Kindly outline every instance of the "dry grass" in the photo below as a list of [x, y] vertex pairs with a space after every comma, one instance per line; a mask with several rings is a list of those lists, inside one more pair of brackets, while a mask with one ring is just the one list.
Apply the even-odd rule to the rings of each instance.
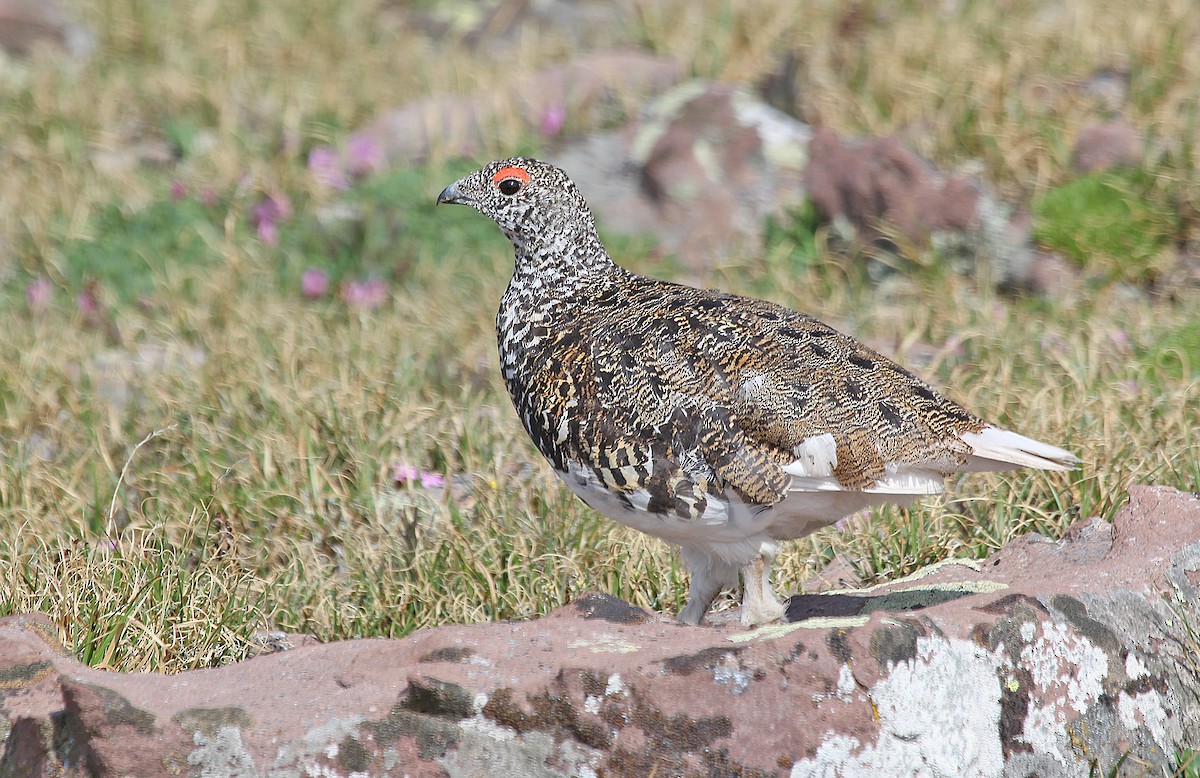
[[[99, 0], [78, 7], [100, 42], [92, 61], [74, 66], [46, 56], [0, 69], [1, 236], [12, 260], [0, 272], [8, 297], [0, 309], [0, 613], [43, 610], [59, 622], [65, 643], [95, 665], [169, 671], [233, 661], [252, 650], [252, 634], [266, 628], [313, 631], [325, 639], [400, 634], [441, 622], [527, 617], [556, 607], [583, 589], [602, 588], [646, 607], [674, 611], [685, 596], [686, 577], [666, 546], [598, 519], [559, 486], [524, 438], [496, 376], [492, 316], [512, 261], [503, 238], [471, 212], [433, 212], [428, 203], [460, 167], [412, 170], [374, 201], [396, 215], [383, 269], [394, 293], [378, 311], [301, 299], [296, 270], [324, 260], [315, 243], [287, 237], [277, 250], [255, 239], [246, 214], [263, 191], [291, 192], [299, 231], [330, 196], [315, 189], [303, 165], [309, 147], [338, 139], [380, 110], [423, 95], [478, 90], [557, 55], [562, 42], [531, 33], [513, 44], [503, 69], [482, 53], [432, 44], [397, 22], [395, 8], [378, 2], [178, 5]], [[794, 589], [835, 554], [854, 561], [864, 578], [889, 577], [950, 554], [980, 554], [1029, 529], [1055, 534], [1079, 516], [1113, 514], [1130, 482], [1155, 481], [1195, 490], [1199, 473], [1195, 298], [1171, 301], [1114, 283], [1053, 304], [1002, 297], [949, 272], [917, 272], [874, 287], [828, 255], [802, 270], [769, 257], [732, 257], [708, 281], [811, 311], [883, 346], [986, 416], [1079, 452], [1087, 465], [1072, 476], [979, 476], [965, 479], [948, 501], [892, 512], [793, 545], [780, 563], [780, 579]], [[1123, 4], [970, 3], [934, 17], [904, 3], [837, 4], [756, 2], [732, 16], [725, 3], [629, 2], [624, 6], [651, 46], [684, 59], [698, 74], [757, 80], [795, 50], [803, 113], [851, 133], [907, 130], [926, 153], [948, 164], [975, 158], [1011, 195], [1066, 178], [1065, 153], [1079, 124], [1099, 111], [1070, 84], [1098, 68], [1127, 63], [1135, 76], [1130, 116], [1179, 146], [1194, 126], [1197, 12], [1172, 0], [1135, 11]], [[174, 180], [219, 193], [219, 202], [186, 229], [203, 245], [203, 264], [165, 264], [143, 256], [146, 238], [97, 231], [109, 205], [133, 215], [165, 202]], [[74, 309], [68, 259], [81, 240], [116, 247], [153, 275], [140, 304], [111, 304], [110, 324], [101, 327]], [[389, 472], [397, 461], [446, 476], [453, 486], [441, 492], [394, 485]], [[58, 298], [37, 316], [20, 297], [25, 282], [42, 273], [55, 282]], [[643, 253], [625, 257], [636, 270], [659, 272]], [[1193, 162], [1180, 159], [1172, 169], [1186, 183]]]

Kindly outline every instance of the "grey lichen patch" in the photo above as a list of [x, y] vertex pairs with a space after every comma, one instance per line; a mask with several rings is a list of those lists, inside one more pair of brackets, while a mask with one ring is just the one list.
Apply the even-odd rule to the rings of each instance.
[[0, 691], [22, 689], [28, 688], [47, 677], [54, 672], [53, 662], [46, 660], [29, 663], [17, 665], [0, 670]]
[[593, 765], [597, 760], [594, 753], [570, 741], [559, 741], [547, 733], [533, 732], [513, 738], [507, 738], [500, 732], [468, 730], [464, 731], [464, 738], [457, 748], [439, 762], [451, 778], [475, 778], [479, 776], [520, 776], [524, 778], [562, 778], [566, 776], [579, 776], [596, 775]]
[[460, 663], [465, 661], [475, 654], [474, 650], [468, 647], [448, 647], [450, 646], [436, 649], [420, 657], [418, 661], [422, 663]]
[[917, 639], [926, 634], [925, 629], [915, 622], [906, 621], [900, 623], [881, 626], [871, 634], [869, 649], [881, 669], [886, 669], [889, 665], [910, 660], [916, 656]]
[[[150, 735], [154, 734], [156, 717], [152, 714], [134, 706], [123, 696], [111, 689], [97, 685], [82, 683], [78, 683], [79, 686], [88, 689], [99, 698], [106, 721], [110, 724], [131, 726], [141, 734]], [[69, 693], [64, 687], [64, 694]]]
[[182, 728], [189, 731], [198, 731], [209, 737], [213, 736], [223, 727], [246, 729], [253, 726], [253, 719], [244, 708], [237, 706], [228, 706], [219, 708], [190, 708], [177, 713], [171, 718]]
[[1037, 619], [1039, 614], [1048, 614], [1047, 610], [1037, 599], [1024, 594], [1016, 593], [1003, 596], [985, 605], [978, 606], [977, 609], [990, 615], [1018, 617], [1024, 620], [1032, 620]]
[[580, 712], [577, 702], [565, 696], [546, 692], [527, 696], [527, 708], [517, 702], [515, 692], [509, 688], [501, 688], [492, 693], [482, 711], [484, 716], [521, 734], [533, 731], [549, 732], [558, 736], [566, 736], [592, 748], [607, 749], [612, 743], [612, 732], [599, 717]]
[[1095, 645], [1105, 651], [1111, 659], [1117, 659], [1121, 652], [1122, 644], [1111, 629], [1090, 616], [1084, 603], [1070, 595], [1060, 594], [1050, 598], [1050, 607], [1060, 613], [1080, 635], [1084, 636]]
[[1036, 632], [1039, 621], [1050, 613], [1039, 601], [1025, 595], [1009, 595], [979, 608], [982, 612], [1001, 617], [989, 628], [978, 624], [973, 632], [976, 642], [989, 651], [1003, 651], [1009, 666], [1017, 667], [1022, 665], [1021, 654], [1025, 646]]
[[232, 727], [221, 727], [210, 736], [198, 730], [194, 733], [193, 740], [196, 747], [187, 755], [186, 763], [199, 769], [198, 776], [228, 776], [232, 778], [251, 778], [260, 774], [243, 740], [239, 729]]
[[370, 766], [372, 759], [372, 755], [359, 739], [352, 735], [348, 735], [339, 743], [337, 758], [340, 765], [348, 771], [360, 773], [366, 772]]
[[1033, 680], [1029, 670], [1019, 667], [1009, 670], [1002, 666], [997, 668], [1001, 687], [999, 732], [1004, 757], [1007, 761], [1016, 753], [1033, 753], [1033, 746], [1024, 739], [1025, 727], [1031, 704], [1030, 694], [1033, 688]]
[[[331, 776], [341, 774], [331, 768], [338, 755], [341, 744], [346, 738], [359, 732], [363, 724], [363, 717], [358, 714], [341, 717], [336, 716], [323, 719], [320, 723], [307, 729], [303, 734], [288, 741], [275, 740], [271, 743], [275, 756], [269, 770], [265, 769], [252, 775], [269, 775], [275, 778], [290, 778], [294, 776]], [[238, 730], [224, 727], [220, 732], [238, 734]], [[207, 775], [224, 775], [227, 773], [213, 772]]]
[[669, 674], [687, 676], [700, 669], [712, 670], [725, 663], [727, 657], [736, 657], [744, 651], [744, 647], [722, 647], [718, 646], [705, 649], [697, 653], [665, 658], [662, 662], [664, 671]]
[[[611, 676], [594, 670], [584, 669], [580, 669], [574, 671], [579, 679], [585, 695], [600, 696], [605, 694], [609, 684], [609, 680]], [[565, 679], [567, 672], [564, 668], [559, 675], [560, 679]]]
[[616, 728], [635, 726], [642, 730], [646, 745], [638, 751], [617, 747], [610, 752], [604, 766], [604, 774], [630, 778], [649, 775], [682, 775], [695, 773], [693, 759], [698, 755], [711, 763], [712, 770], [702, 770], [699, 774], [751, 776], [772, 774], [754, 767], [731, 761], [724, 749], [717, 746], [717, 741], [733, 736], [733, 724], [728, 716], [692, 717], [683, 712], [668, 714], [650, 703], [634, 690], [629, 697], [628, 706], [619, 717], [605, 717]]
[[643, 624], [651, 618], [647, 612], [628, 603], [614, 596], [595, 592], [591, 592], [584, 595], [572, 603], [573, 607], [586, 619], [598, 619], [618, 624]]
[[[781, 669], [798, 660], [807, 651], [807, 647], [803, 641], [797, 641], [788, 653], [784, 655], [779, 661], [779, 665]], [[810, 661], [815, 661], [818, 655], [814, 652], [808, 651]]]
[[739, 695], [745, 692], [752, 679], [760, 679], [766, 675], [761, 670], [752, 672], [744, 667], [739, 657], [745, 648], [712, 647], [693, 654], [676, 656], [662, 660], [664, 671], [669, 674], [687, 676], [701, 669], [707, 670], [716, 684], [728, 686], [734, 695]]
[[442, 757], [461, 740], [463, 732], [459, 726], [438, 717], [414, 712], [407, 709], [403, 703], [394, 706], [385, 718], [375, 721], [369, 721], [362, 724], [362, 729], [370, 733], [380, 748], [386, 749], [402, 737], [412, 737], [415, 741], [419, 756], [424, 759], [429, 760]]
[[407, 696], [401, 704], [410, 711], [432, 715], [454, 720], [461, 720], [474, 714], [473, 695], [462, 686], [426, 676], [408, 678], [409, 686]]
[[851, 663], [853, 652], [848, 639], [850, 632], [845, 629], [833, 629], [827, 634], [826, 641], [833, 655], [840, 663], [845, 664]]
[[894, 665], [889, 673], [870, 688], [870, 696], [876, 708], [880, 735], [871, 743], [850, 735], [826, 737], [816, 751], [797, 761], [790, 772], [794, 778], [836, 775], [911, 775], [917, 765], [939, 775], [1002, 775], [1004, 764], [998, 733], [1000, 716], [999, 695], [996, 686], [995, 657], [970, 641], [933, 636], [918, 638], [915, 658]]
[[951, 587], [918, 587], [890, 592], [886, 594], [868, 598], [862, 612], [869, 613], [876, 611], [899, 612], [917, 610], [952, 601], [979, 592], [957, 586]]

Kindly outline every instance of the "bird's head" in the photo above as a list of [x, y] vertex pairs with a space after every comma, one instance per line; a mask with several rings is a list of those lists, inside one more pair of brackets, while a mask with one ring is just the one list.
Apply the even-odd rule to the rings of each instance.
[[468, 205], [492, 219], [517, 247], [542, 245], [558, 240], [578, 241], [595, 233], [594, 220], [585, 200], [565, 173], [555, 166], [531, 158], [512, 158], [493, 162], [446, 187], [437, 197], [437, 205], [447, 203]]

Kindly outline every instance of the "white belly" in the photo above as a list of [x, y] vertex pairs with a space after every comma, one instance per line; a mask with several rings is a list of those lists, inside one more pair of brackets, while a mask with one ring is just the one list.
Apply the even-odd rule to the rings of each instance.
[[612, 520], [668, 542], [717, 555], [730, 563], [745, 564], [752, 560], [763, 543], [800, 538], [865, 508], [886, 503], [907, 505], [921, 495], [941, 492], [940, 480], [926, 485], [919, 491], [900, 493], [879, 490], [856, 491], [828, 488], [812, 488], [808, 479], [794, 478], [797, 487], [780, 502], [772, 506], [750, 505], [731, 492], [710, 496], [707, 510], [698, 518], [686, 518], [673, 513], [652, 513], [646, 510], [650, 497], [646, 490], [636, 490], [621, 496], [606, 488], [589, 469], [573, 467], [568, 473], [557, 472], [571, 490], [593, 509]]

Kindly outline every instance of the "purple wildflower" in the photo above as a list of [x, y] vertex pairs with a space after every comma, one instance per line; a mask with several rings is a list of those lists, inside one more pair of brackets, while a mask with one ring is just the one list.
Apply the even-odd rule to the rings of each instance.
[[185, 198], [188, 192], [186, 184], [179, 180], [174, 180], [171, 185], [171, 198], [175, 201], [179, 201]]
[[253, 208], [251, 215], [256, 227], [257, 234], [261, 240], [269, 245], [276, 245], [278, 241], [278, 223], [291, 217], [292, 213], [290, 201], [285, 194], [278, 193], [266, 194]]
[[341, 292], [342, 300], [352, 307], [362, 310], [372, 310], [380, 307], [387, 300], [389, 291], [385, 283], [380, 279], [370, 279], [365, 281], [351, 281], [343, 286]]
[[328, 293], [330, 282], [329, 274], [323, 270], [315, 268], [309, 268], [304, 271], [301, 277], [301, 290], [304, 297], [311, 300], [323, 298]]
[[351, 173], [357, 176], [363, 176], [383, 169], [385, 160], [382, 148], [375, 138], [365, 133], [356, 133], [349, 138], [346, 149], [347, 163]]
[[320, 185], [334, 189], [344, 190], [349, 188], [349, 182], [341, 160], [335, 150], [329, 146], [317, 146], [310, 151], [307, 165], [309, 172]]
[[26, 299], [31, 310], [35, 313], [43, 313], [48, 309], [53, 292], [53, 287], [50, 279], [43, 275], [30, 282], [26, 287]]
[[429, 489], [441, 488], [446, 484], [443, 475], [419, 469], [411, 464], [397, 462], [392, 465], [392, 480], [398, 486], [403, 485], [411, 481], [419, 480], [422, 488]]
[[542, 114], [539, 127], [539, 131], [542, 137], [547, 138], [552, 138], [558, 136], [561, 132], [565, 124], [566, 114], [565, 108], [559, 104], [551, 104], [546, 107]]
[[269, 219], [263, 219], [258, 222], [256, 231], [260, 239], [268, 245], [273, 246], [278, 245], [278, 227], [276, 221]]
[[90, 284], [76, 294], [76, 302], [78, 310], [85, 318], [90, 319], [96, 317], [100, 312], [101, 307], [96, 290]]

